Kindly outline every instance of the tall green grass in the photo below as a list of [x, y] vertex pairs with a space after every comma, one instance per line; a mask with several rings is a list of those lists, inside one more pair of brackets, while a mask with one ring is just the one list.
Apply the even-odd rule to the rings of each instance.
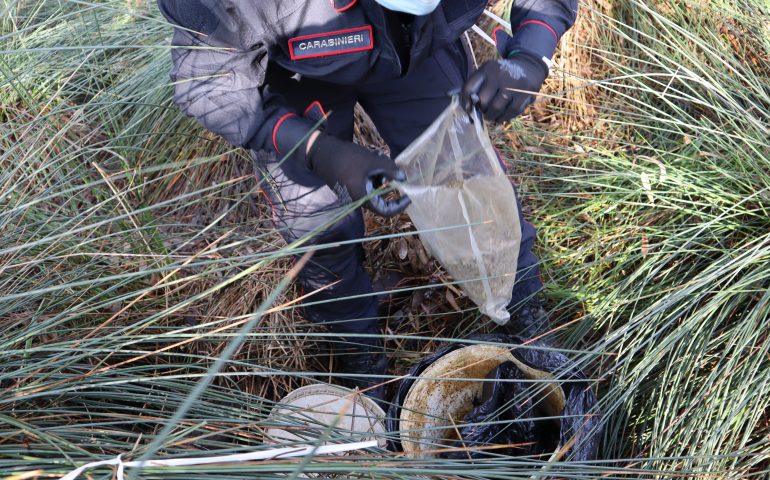
[[[598, 46], [589, 51], [604, 63], [595, 67], [607, 74], [586, 84], [597, 100], [595, 131], [580, 132], [565, 148], [554, 147], [549, 157], [532, 156], [532, 162], [549, 161], [538, 178], [527, 179], [540, 206], [537, 215], [546, 218], [541, 231], [546, 243], [554, 295], [584, 303], [585, 314], [568, 334], [568, 345], [580, 345], [604, 357], [596, 362], [606, 419], [604, 449], [607, 457], [620, 457], [631, 451], [650, 459], [674, 455], [680, 459], [652, 460], [646, 465], [723, 476], [744, 476], [767, 467], [768, 349], [768, 288], [770, 284], [768, 220], [768, 168], [770, 164], [770, 97], [766, 5], [746, 1], [733, 7], [715, 3], [660, 3], [630, 2], [611, 5], [612, 16], [598, 9], [587, 12], [600, 24]], [[553, 132], [531, 133], [551, 141]]]
[[[231, 149], [184, 117], [170, 102], [168, 28], [151, 2], [4, 0], [0, 4], [0, 353], [0, 478], [55, 477], [82, 463], [123, 454], [127, 457], [221, 454], [267, 448], [261, 440], [273, 402], [290, 387], [329, 378], [324, 333], [309, 329], [291, 307], [296, 294], [280, 282], [302, 245], [286, 247], [272, 229], [247, 155]], [[595, 115], [586, 128], [571, 133], [549, 123], [513, 122], [525, 149], [513, 149], [498, 129], [495, 138], [515, 166], [524, 198], [540, 231], [544, 276], [561, 345], [595, 382], [604, 414], [602, 460], [586, 465], [563, 459], [550, 467], [566, 478], [760, 477], [768, 474], [770, 419], [768, 323], [770, 171], [770, 41], [768, 5], [760, 1], [654, 3], [633, 1], [584, 4], [582, 15], [596, 33], [564, 47], [591, 59], [591, 79], [556, 70], [590, 97]], [[518, 478], [546, 476], [542, 459], [497, 458], [479, 463], [439, 460], [412, 460], [374, 451], [356, 463], [344, 458], [144, 471], [140, 478], [270, 478], [304, 471], [364, 477], [413, 478], [419, 477]], [[447, 320], [415, 310], [408, 325], [386, 331], [392, 355], [402, 367], [436, 346], [440, 338], [411, 339], [401, 336]], [[557, 100], [549, 102], [554, 117], [568, 119], [581, 109]], [[475, 314], [466, 311], [457, 334], [479, 328]], [[235, 341], [245, 341], [228, 361], [215, 363]], [[93, 478], [110, 478], [110, 469], [102, 469]], [[254, 321], [248, 335], [237, 332]]]

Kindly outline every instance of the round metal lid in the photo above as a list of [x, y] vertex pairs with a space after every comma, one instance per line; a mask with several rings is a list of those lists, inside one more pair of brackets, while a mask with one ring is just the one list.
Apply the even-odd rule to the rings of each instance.
[[302, 387], [288, 394], [272, 410], [268, 420], [272, 425], [266, 432], [266, 441], [273, 443], [309, 443], [316, 444], [318, 438], [324, 436], [329, 438], [322, 444], [334, 444], [342, 441], [353, 442], [376, 440], [384, 448], [386, 444], [384, 423], [385, 413], [374, 400], [362, 394], [346, 388], [324, 384], [319, 384]]

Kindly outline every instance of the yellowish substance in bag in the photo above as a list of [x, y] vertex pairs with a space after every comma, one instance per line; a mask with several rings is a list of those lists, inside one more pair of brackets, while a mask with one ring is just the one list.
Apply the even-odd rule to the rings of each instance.
[[395, 160], [405, 171], [409, 181], [398, 185], [399, 190], [413, 200], [407, 211], [418, 230], [423, 243], [430, 252], [455, 279], [468, 296], [486, 315], [499, 324], [506, 324], [510, 318], [506, 308], [510, 300], [516, 272], [521, 236], [521, 230], [513, 187], [500, 164], [481, 119], [472, 120], [455, 99], [442, 115]]

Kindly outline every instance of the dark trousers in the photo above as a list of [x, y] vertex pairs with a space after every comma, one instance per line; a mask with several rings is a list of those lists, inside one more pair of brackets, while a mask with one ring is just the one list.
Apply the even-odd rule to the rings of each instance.
[[[356, 87], [334, 85], [311, 79], [287, 79], [279, 84], [271, 83], [271, 88], [280, 91], [299, 113], [318, 100], [329, 115], [324, 132], [350, 142], [353, 137], [353, 110], [356, 103], [360, 103], [389, 147], [394, 158], [428, 127], [450, 103], [447, 92], [460, 87], [471, 70], [462, 43], [458, 43], [437, 53], [402, 78]], [[273, 206], [274, 220], [287, 241], [292, 242], [314, 232], [309, 244], [326, 244], [362, 239], [365, 233], [363, 214], [358, 210], [346, 215], [339, 214], [344, 209], [331, 189], [310, 171], [271, 156], [258, 154], [260, 167], [265, 176], [264, 191]], [[318, 250], [298, 277], [305, 293], [319, 291], [307, 299], [306, 316], [314, 322], [327, 324], [334, 333], [377, 333], [377, 298], [372, 293], [371, 282], [362, 265], [363, 251], [361, 244], [354, 242]], [[536, 234], [534, 226], [521, 218], [522, 236], [516, 284], [514, 288], [512, 305], [522, 302], [542, 289], [537, 259], [532, 252]], [[364, 297], [352, 299], [344, 298], [360, 295]]]

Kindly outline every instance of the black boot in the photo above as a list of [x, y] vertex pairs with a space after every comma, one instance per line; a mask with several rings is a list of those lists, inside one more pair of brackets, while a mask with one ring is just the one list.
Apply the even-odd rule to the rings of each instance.
[[550, 323], [548, 315], [540, 300], [536, 297], [528, 300], [516, 309], [512, 310], [511, 319], [505, 326], [506, 333], [510, 335], [516, 335], [528, 339], [542, 336], [550, 330]]
[[348, 346], [342, 349], [337, 357], [336, 368], [337, 373], [344, 374], [340, 381], [345, 386], [352, 389], [358, 388], [366, 395], [380, 402], [384, 401], [385, 387], [380, 384], [386, 381], [384, 377], [388, 371], [387, 358], [381, 345], [368, 346], [364, 345]]

